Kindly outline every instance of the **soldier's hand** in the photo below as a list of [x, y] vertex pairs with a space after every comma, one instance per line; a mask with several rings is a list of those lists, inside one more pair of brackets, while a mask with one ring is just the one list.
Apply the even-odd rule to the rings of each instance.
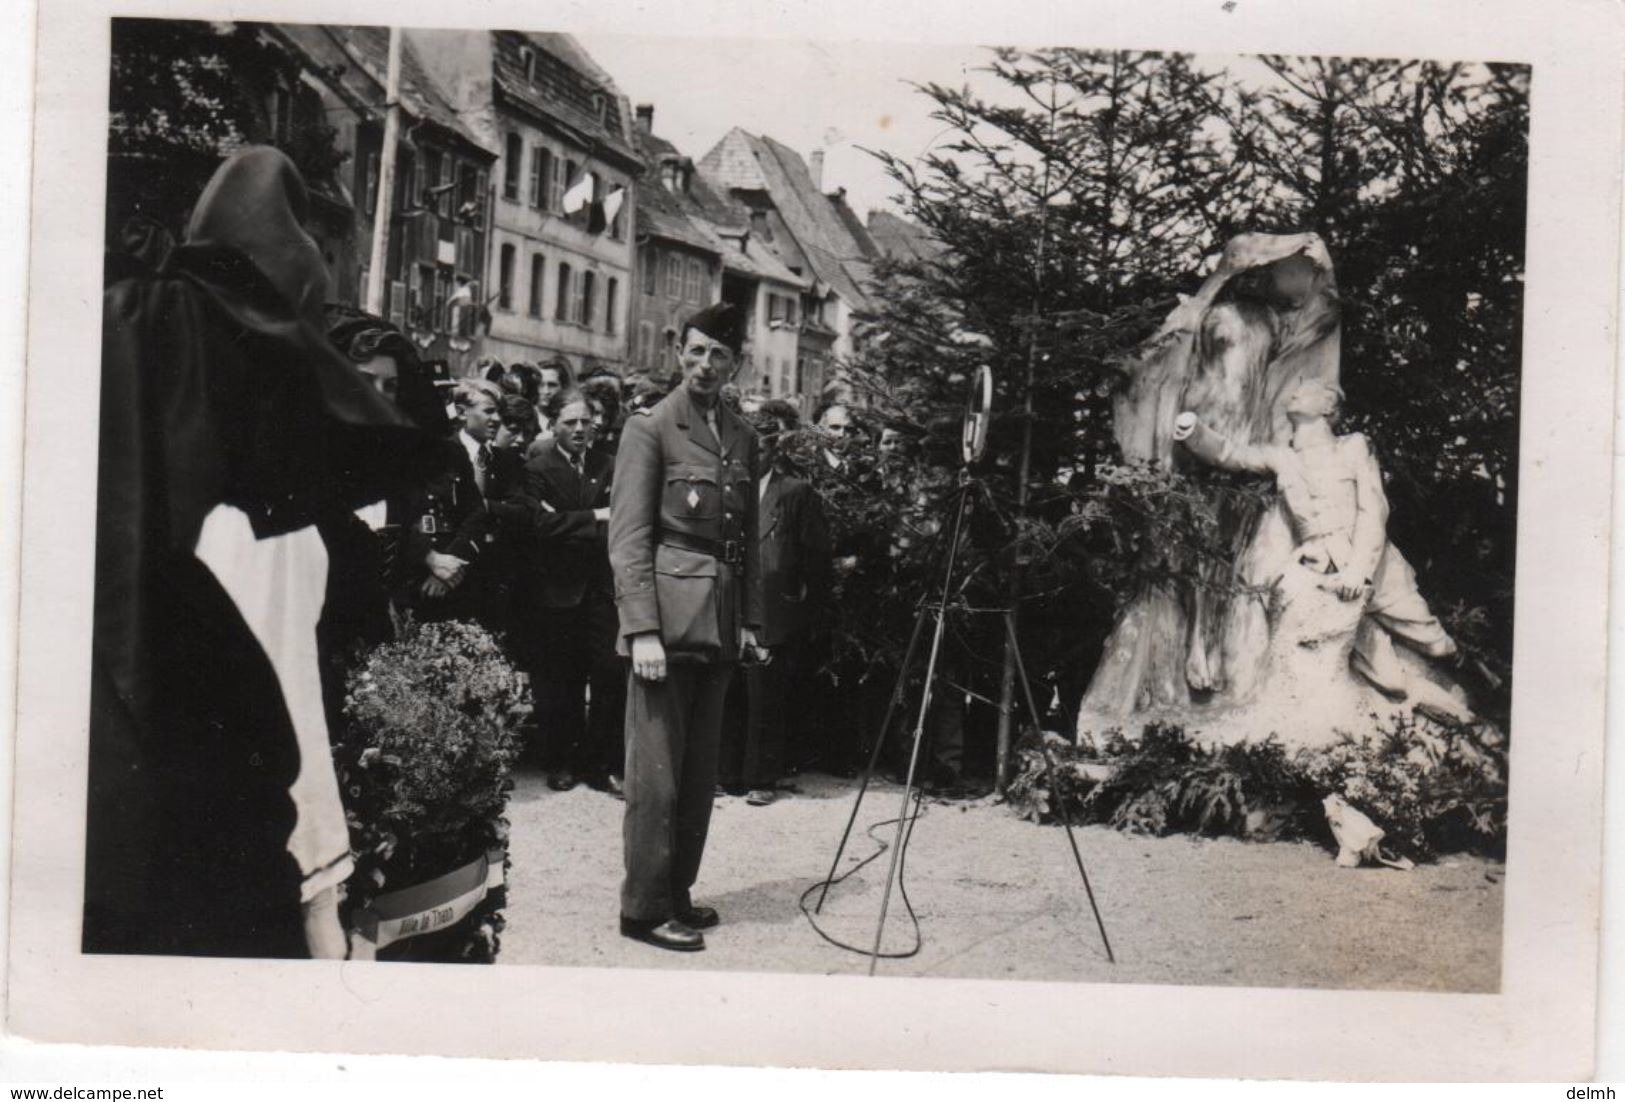
[[631, 641], [631, 656], [633, 668], [636, 675], [648, 681], [658, 682], [665, 680], [667, 663], [664, 648], [658, 633], [647, 632], [633, 637]]
[[462, 581], [466, 565], [465, 561], [455, 556], [431, 551], [428, 557], [428, 565], [433, 577], [448, 587], [454, 587]]

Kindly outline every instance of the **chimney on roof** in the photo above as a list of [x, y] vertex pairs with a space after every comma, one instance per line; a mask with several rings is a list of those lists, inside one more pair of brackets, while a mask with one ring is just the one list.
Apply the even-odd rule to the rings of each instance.
[[824, 151], [820, 149], [811, 153], [809, 160], [810, 175], [815, 189], [821, 192], [823, 188]]
[[644, 103], [636, 105], [635, 112], [636, 120], [639, 131], [645, 135], [652, 134], [652, 124], [654, 112], [654, 104]]

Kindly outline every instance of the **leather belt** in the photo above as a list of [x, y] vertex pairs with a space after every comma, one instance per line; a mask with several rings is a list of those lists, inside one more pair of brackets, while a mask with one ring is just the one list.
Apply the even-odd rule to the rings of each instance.
[[725, 564], [738, 567], [744, 564], [744, 545], [742, 541], [734, 540], [719, 541], [689, 534], [671, 531], [665, 531], [660, 534], [658, 543], [710, 556]]

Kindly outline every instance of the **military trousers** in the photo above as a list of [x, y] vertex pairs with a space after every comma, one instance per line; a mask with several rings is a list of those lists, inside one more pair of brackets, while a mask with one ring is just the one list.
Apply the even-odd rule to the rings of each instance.
[[629, 673], [626, 710], [625, 810], [623, 824], [625, 876], [621, 894], [621, 916], [634, 920], [660, 922], [691, 906], [690, 891], [698, 875], [712, 812], [726, 696], [738, 663], [678, 661], [668, 662], [666, 679], [655, 683]]

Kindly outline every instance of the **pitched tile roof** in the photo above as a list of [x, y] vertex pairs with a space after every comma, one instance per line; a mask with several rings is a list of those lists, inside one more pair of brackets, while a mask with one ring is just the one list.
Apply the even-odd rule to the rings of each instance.
[[845, 189], [841, 188], [834, 193], [826, 195], [827, 200], [859, 248], [863, 256], [871, 259], [881, 254], [861, 220], [846, 202]]
[[640, 229], [720, 255], [726, 269], [759, 278], [769, 279], [805, 289], [812, 281], [791, 271], [770, 247], [748, 234], [748, 218], [731, 199], [723, 198], [700, 171], [692, 171], [687, 192], [672, 192], [662, 180], [662, 163], [673, 159], [694, 166], [671, 142], [652, 134], [639, 133], [636, 138], [647, 167], [637, 192]]
[[[496, 153], [460, 115], [447, 95], [429, 75], [410, 41], [402, 41], [401, 102], [405, 112], [415, 118], [432, 122], [489, 153]], [[321, 33], [332, 33], [344, 50], [378, 86], [380, 104], [387, 77], [389, 31], [386, 27], [329, 25], [321, 29]], [[291, 33], [294, 25], [283, 25], [284, 31]]]
[[[629, 126], [627, 103], [608, 74], [594, 62], [571, 36], [563, 34], [493, 31], [493, 80], [504, 96], [541, 117], [554, 119], [577, 133], [590, 146], [609, 151], [634, 164], [638, 161]], [[521, 54], [527, 46], [532, 51], [534, 80]], [[602, 115], [597, 105], [597, 97], [602, 99]]]
[[882, 255], [897, 260], [934, 260], [944, 252], [944, 246], [920, 225], [887, 211], [870, 211], [866, 229]]
[[803, 159], [794, 150], [769, 137], [752, 135], [736, 127], [705, 157], [704, 165], [725, 188], [766, 191], [817, 276], [861, 312], [871, 305], [863, 285], [872, 277], [867, 258], [876, 252], [863, 227], [854, 218], [849, 225], [826, 195], [815, 185]]
[[645, 164], [645, 170], [636, 190], [639, 232], [649, 233], [711, 253], [719, 253], [718, 243], [693, 221], [682, 196], [672, 192], [664, 185], [662, 169], [664, 162], [674, 159], [681, 160], [681, 156], [670, 142], [647, 133], [637, 133], [635, 139]]

